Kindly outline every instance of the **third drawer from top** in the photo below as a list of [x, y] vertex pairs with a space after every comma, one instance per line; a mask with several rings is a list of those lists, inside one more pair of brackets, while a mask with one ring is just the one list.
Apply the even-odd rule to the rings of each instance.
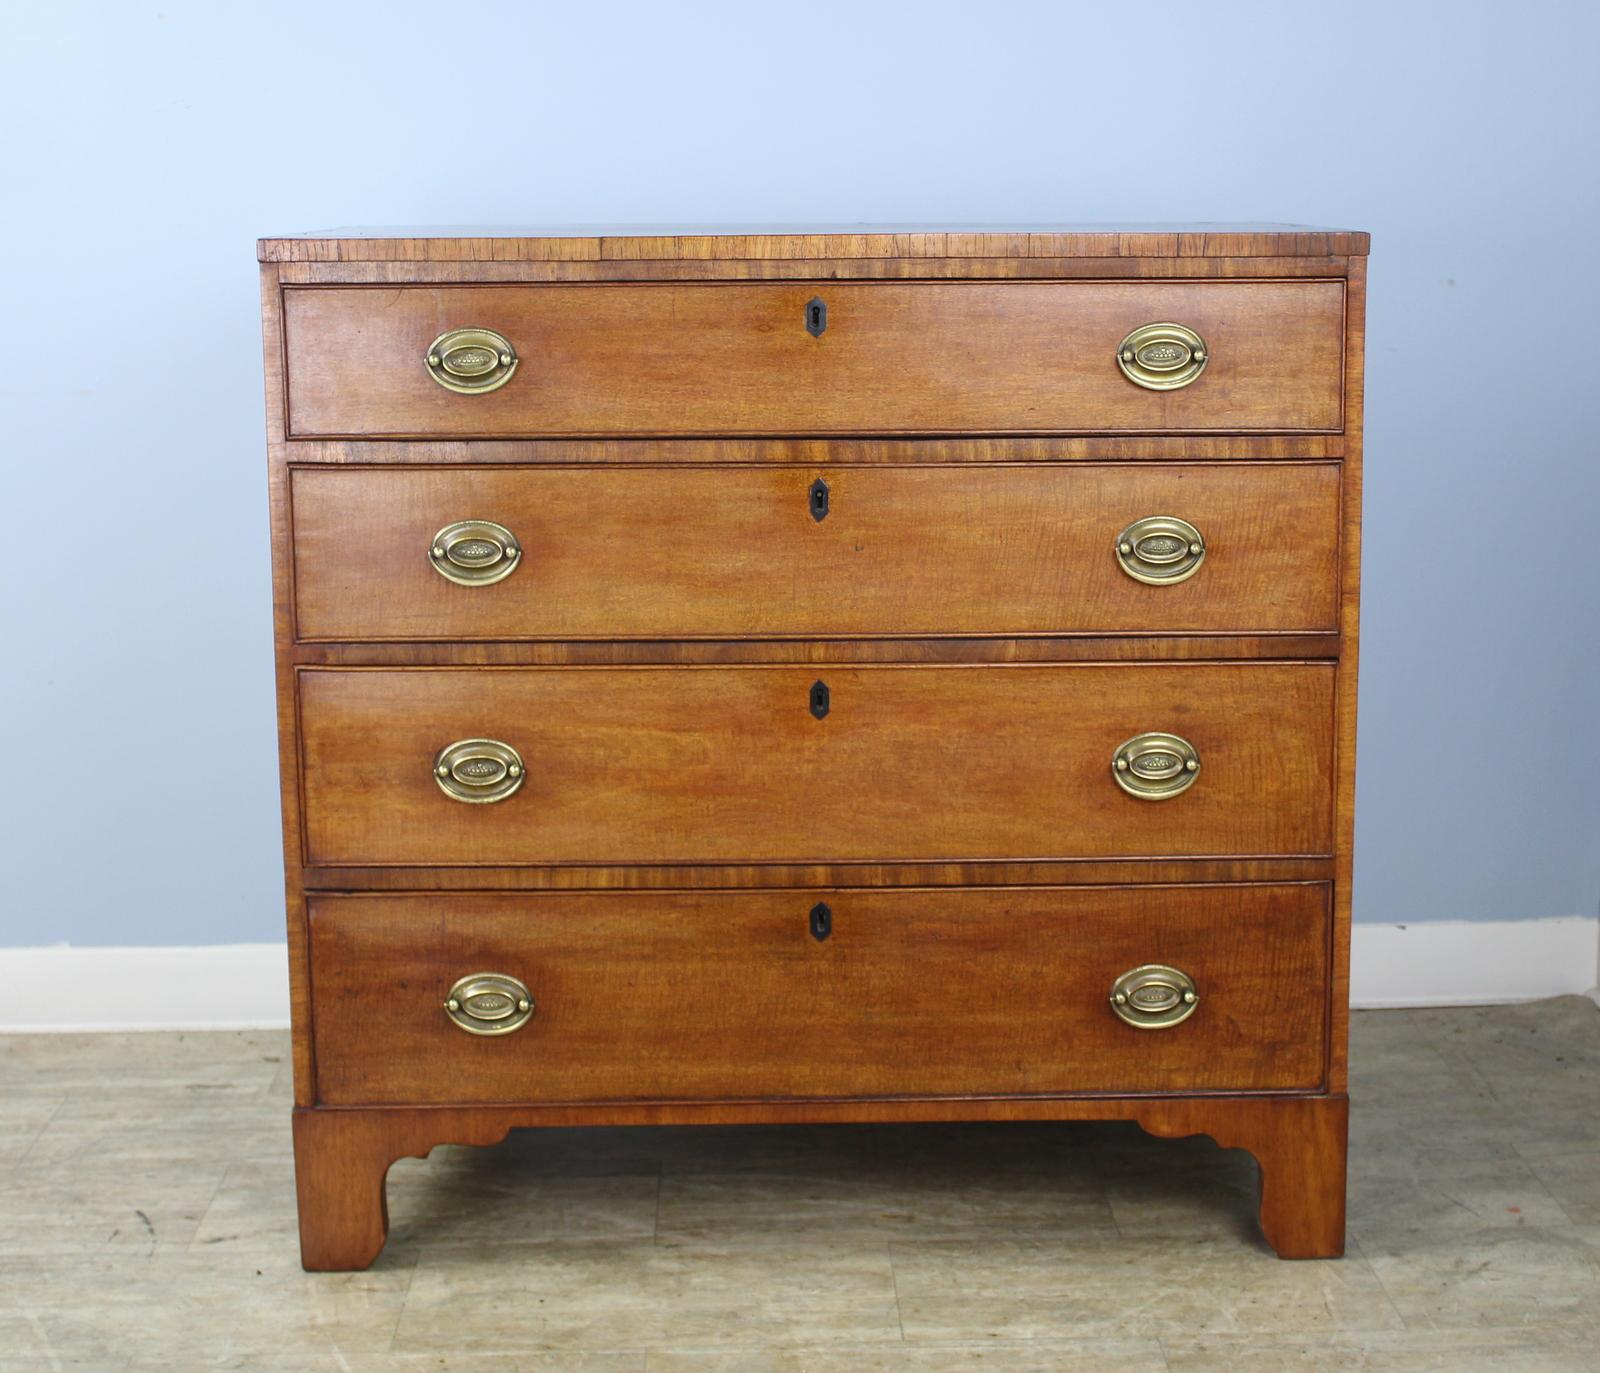
[[1031, 665], [465, 668], [303, 668], [298, 673], [307, 861], [328, 866], [843, 862], [1238, 856], [1322, 856], [1331, 852], [1334, 665], [1324, 662]]

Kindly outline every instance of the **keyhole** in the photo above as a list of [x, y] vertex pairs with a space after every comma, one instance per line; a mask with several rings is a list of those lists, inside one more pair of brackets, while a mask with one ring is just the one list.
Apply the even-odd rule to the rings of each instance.
[[830, 495], [829, 488], [826, 482], [819, 478], [814, 481], [809, 489], [810, 510], [814, 520], [820, 522], [828, 515]]
[[814, 337], [820, 337], [827, 327], [827, 310], [826, 303], [819, 297], [814, 297], [806, 306], [805, 320], [807, 331]]
[[810, 912], [810, 923], [812, 936], [819, 942], [827, 939], [831, 933], [831, 908], [825, 903], [817, 903]]

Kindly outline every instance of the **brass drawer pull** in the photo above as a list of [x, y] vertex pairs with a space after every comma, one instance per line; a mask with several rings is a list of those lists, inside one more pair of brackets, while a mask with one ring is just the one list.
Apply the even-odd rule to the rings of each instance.
[[1128, 334], [1117, 349], [1117, 364], [1129, 380], [1146, 389], [1164, 391], [1186, 387], [1199, 378], [1210, 358], [1204, 339], [1194, 330], [1175, 323], [1153, 323], [1139, 327]]
[[1171, 516], [1149, 516], [1136, 521], [1123, 530], [1117, 539], [1116, 554], [1121, 569], [1132, 578], [1151, 585], [1169, 585], [1184, 581], [1198, 571], [1206, 552], [1204, 538], [1195, 526], [1184, 520]]
[[500, 973], [477, 973], [461, 978], [451, 987], [443, 1006], [451, 1022], [470, 1034], [485, 1036], [504, 1035], [518, 1030], [532, 1018], [535, 1010], [534, 1000], [527, 986], [517, 978]]
[[1165, 1029], [1178, 1025], [1193, 1014], [1198, 1004], [1198, 993], [1193, 979], [1181, 970], [1167, 965], [1147, 964], [1125, 972], [1114, 981], [1110, 997], [1111, 1008], [1122, 1022], [1141, 1029]]
[[514, 571], [521, 556], [521, 548], [515, 536], [505, 526], [489, 521], [457, 521], [439, 530], [432, 539], [429, 552], [430, 565], [444, 578], [459, 585], [480, 586], [502, 581]]
[[478, 394], [495, 390], [508, 382], [516, 369], [518, 360], [513, 346], [504, 336], [492, 330], [481, 328], [467, 328], [448, 331], [442, 334], [429, 346], [425, 359], [426, 368], [436, 382], [447, 389], [461, 394]]
[[1150, 732], [1135, 736], [1118, 747], [1113, 754], [1112, 774], [1118, 785], [1130, 795], [1147, 800], [1164, 800], [1180, 795], [1195, 782], [1200, 766], [1198, 753], [1190, 743], [1177, 735], [1163, 732]]
[[433, 776], [441, 790], [454, 800], [478, 804], [498, 802], [510, 797], [522, 786], [525, 776], [524, 762], [517, 750], [502, 742], [488, 739], [467, 739], [450, 744], [439, 752], [433, 763]]

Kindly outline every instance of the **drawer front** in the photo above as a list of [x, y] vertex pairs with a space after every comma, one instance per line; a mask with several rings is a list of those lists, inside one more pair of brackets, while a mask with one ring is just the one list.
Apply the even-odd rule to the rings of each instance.
[[[290, 436], [442, 436], [446, 437], [850, 434], [1338, 431], [1342, 424], [1343, 283], [1311, 282], [1182, 282], [631, 284], [289, 288], [284, 295]], [[1202, 338], [1206, 362], [1197, 379], [1179, 389], [1149, 390], [1122, 374], [1118, 350], [1132, 331], [1153, 323], [1181, 324]], [[494, 331], [516, 366], [496, 388], [467, 394], [439, 383], [426, 364], [451, 348], [439, 338], [455, 330]], [[809, 302], [826, 303], [826, 330], [813, 337]], [[495, 352], [478, 345], [462, 350], [474, 363], [495, 364]], [[486, 379], [506, 376], [496, 364]]]
[[[297, 631], [303, 639], [619, 639], [1050, 633], [1331, 631], [1336, 625], [1339, 471], [1332, 465], [1075, 465], [1006, 467], [298, 469], [292, 477]], [[1151, 583], [1131, 574], [1185, 572], [1188, 558], [1169, 566], [1118, 558], [1119, 536], [1138, 520], [1176, 515], [1199, 531], [1205, 552], [1197, 569], [1183, 580]], [[492, 521], [513, 535], [518, 556], [479, 571], [431, 553], [441, 529], [472, 521]]]
[[[1328, 854], [1331, 848], [1332, 664], [1245, 663], [1057, 666], [303, 669], [299, 675], [307, 861], [333, 865], [470, 865], [1006, 859]], [[1183, 793], [1156, 801], [1130, 795], [1119, 785], [1112, 761], [1124, 742], [1152, 731], [1181, 736], [1198, 754], [1199, 769]], [[499, 740], [517, 752], [480, 775], [519, 766], [515, 793], [493, 804], [464, 804], [448, 795], [433, 771], [441, 750], [458, 740]]]
[[[311, 981], [318, 1098], [327, 1104], [820, 1097], [1213, 1090], [1315, 1089], [1323, 1078], [1329, 906], [1326, 887], [1312, 885], [489, 895], [316, 896], [311, 899]], [[1188, 1018], [1160, 1030], [1126, 1025], [1111, 1009], [1113, 982], [1145, 964], [1168, 964], [1191, 978], [1197, 999]], [[459, 1029], [443, 1005], [460, 978], [485, 972], [512, 976], [527, 988], [533, 1015], [510, 1033], [484, 1036]], [[832, 913], [828, 938], [814, 938], [810, 910], [820, 900]]]

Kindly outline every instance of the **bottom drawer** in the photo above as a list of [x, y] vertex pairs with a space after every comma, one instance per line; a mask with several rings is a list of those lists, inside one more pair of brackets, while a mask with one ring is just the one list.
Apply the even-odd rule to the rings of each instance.
[[[1275, 885], [803, 891], [327, 895], [310, 899], [312, 1015], [319, 1101], [334, 1104], [679, 1100], [1315, 1089], [1324, 1077], [1329, 930], [1329, 888], [1314, 883]], [[1161, 1029], [1126, 1024], [1112, 1009], [1113, 982], [1145, 964], [1171, 965], [1192, 978], [1196, 999], [1187, 1019]], [[493, 992], [451, 1015], [445, 1004], [458, 979], [483, 972], [511, 976], [529, 989], [533, 1014], [503, 1034], [472, 1033], [516, 1023], [524, 1014]], [[1159, 986], [1136, 997], [1161, 1016]]]

